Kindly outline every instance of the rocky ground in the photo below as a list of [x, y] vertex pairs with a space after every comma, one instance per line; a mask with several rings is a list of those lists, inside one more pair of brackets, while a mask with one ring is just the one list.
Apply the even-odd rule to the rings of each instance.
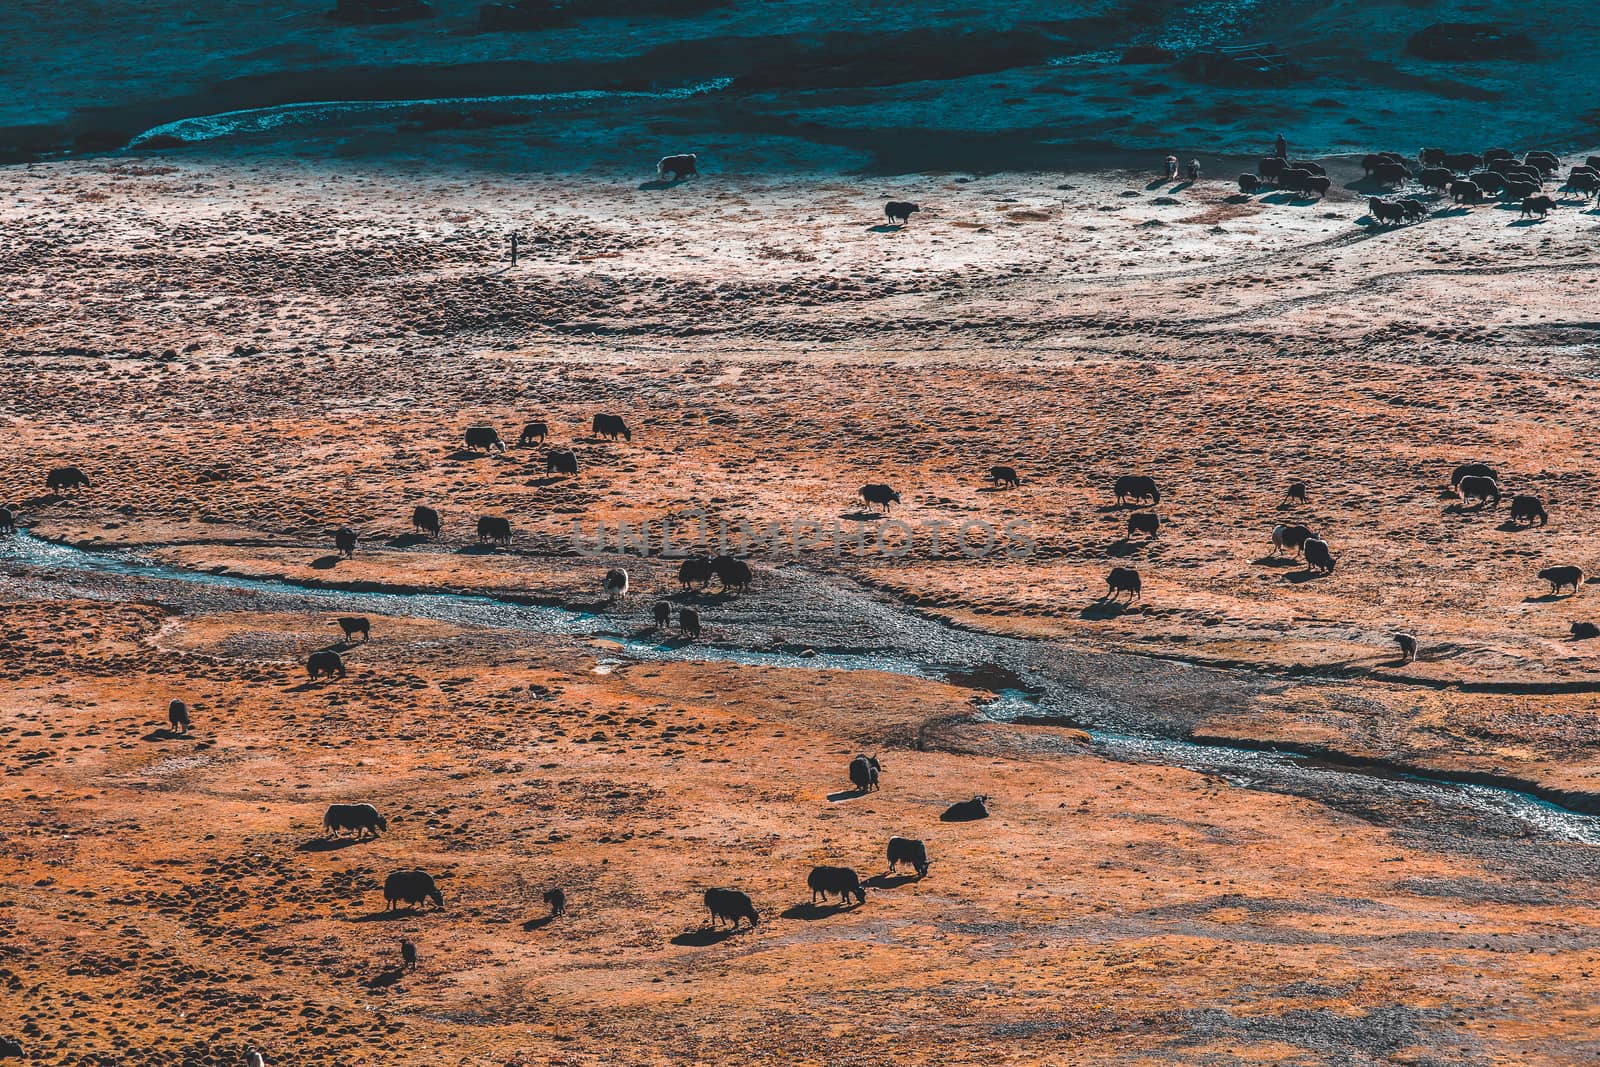
[[[1382, 230], [1365, 219], [1360, 169], [1343, 159], [1326, 202], [1241, 197], [1220, 181], [1174, 187], [1132, 173], [816, 180], [719, 174], [681, 185], [178, 155], [2, 169], [0, 493], [34, 535], [139, 551], [174, 566], [342, 585], [485, 592], [593, 608], [612, 553], [576, 555], [572, 530], [619, 524], [865, 530], [867, 545], [762, 548], [753, 598], [704, 597], [710, 642], [897, 648], [898, 633], [828, 633], [811, 588], [872, 589], [890, 606], [1104, 660], [1143, 724], [1522, 780], [1581, 801], [1596, 789], [1593, 651], [1566, 634], [1593, 593], [1549, 598], [1537, 569], [1593, 560], [1593, 212], [1575, 199], [1531, 225], [1506, 208], [1437, 209], [1423, 224]], [[412, 616], [381, 616], [347, 679], [305, 687], [299, 663], [331, 633], [325, 615], [232, 601], [196, 608], [153, 586], [98, 598], [6, 564], [0, 895], [0, 1017], [43, 1063], [232, 1063], [253, 1042], [274, 1062], [832, 1062], [1567, 1063], [1590, 1055], [1596, 905], [1589, 846], [1423, 825], [1172, 768], [1112, 761], [1075, 731], [980, 720], [973, 689], [890, 674], [635, 661], [614, 646]], [[891, 832], [927, 838], [936, 862], [927, 880], [882, 882], [856, 910], [806, 909], [805, 870], [832, 859], [877, 876]], [[1448, 498], [1450, 468], [1469, 458], [1495, 463], [1509, 489], [1542, 495], [1551, 523], [1527, 530]], [[370, 844], [319, 844], [326, 803], [368, 798], [390, 814], [390, 833]], [[413, 864], [442, 875], [444, 910], [382, 918], [383, 875]], [[698, 892], [713, 883], [751, 891], [764, 923], [728, 938], [704, 933]], [[1291, 518], [1319, 528], [1339, 560], [1327, 578], [1269, 553], [1270, 526]], [[1161, 482], [1160, 534], [1129, 538], [1109, 485], [1135, 471]], [[1216, 667], [1206, 701], [1150, 699], [1135, 684], [1173, 658]], [[676, 586], [670, 561], [628, 559], [637, 590], [611, 612], [627, 631]], [[909, 544], [862, 514], [855, 488], [879, 480], [899, 488]], [[533, 418], [579, 455], [578, 477], [548, 477], [542, 447], [514, 445]], [[844, 761], [859, 749], [884, 754], [884, 791], [841, 798]], [[1099, 601], [1110, 565], [1140, 570], [1144, 599], [1120, 610]], [[939, 823], [944, 804], [983, 791], [996, 799], [987, 823]], [[960, 523], [1014, 533], [977, 559], [949, 545]], [[512, 519], [510, 549], [480, 548], [472, 526], [483, 513]], [[71, 462], [90, 475], [88, 490], [46, 493], [44, 472]], [[172, 695], [196, 706], [192, 737], [158, 730]], [[408, 536], [417, 503], [445, 514], [442, 542]], [[461, 430], [493, 424], [513, 448], [472, 454]], [[627, 417], [631, 441], [593, 438], [597, 410]], [[886, 197], [922, 202], [909, 227], [881, 225]], [[544, 923], [540, 891], [564, 885], [572, 913]], [[353, 560], [336, 557], [330, 531], [347, 523], [364, 538]], [[1417, 633], [1420, 661], [1398, 665], [1389, 632]], [[420, 945], [420, 967], [396, 971], [401, 935]], [[992, 463], [1020, 470], [1014, 491], [987, 484]], [[1304, 507], [1282, 500], [1291, 479], [1310, 486]], [[523, 235], [524, 261], [504, 262], [510, 231]]]

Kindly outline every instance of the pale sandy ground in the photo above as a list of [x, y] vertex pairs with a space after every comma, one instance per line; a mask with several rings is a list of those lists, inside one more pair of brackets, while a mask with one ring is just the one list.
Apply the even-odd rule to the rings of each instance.
[[[38, 533], [146, 548], [175, 563], [319, 579], [591, 597], [595, 562], [562, 558], [568, 524], [706, 510], [730, 520], [848, 515], [855, 486], [881, 478], [902, 488], [905, 520], [1025, 519], [1041, 529], [1038, 557], [973, 563], [917, 548], [902, 560], [807, 558], [814, 569], [873, 581], [928, 610], [986, 628], [1259, 667], [1284, 676], [1279, 714], [1244, 723], [1220, 709], [1208, 729], [1299, 739], [1594, 791], [1594, 694], [1539, 691], [1594, 681], [1587, 646], [1563, 640], [1593, 594], [1541, 601], [1538, 567], [1593, 560], [1593, 233], [1600, 219], [1574, 200], [1535, 226], [1488, 207], [1375, 233], [1349, 191], [1310, 205], [1234, 201], [1230, 187], [1155, 188], [1135, 174], [788, 180], [720, 175], [665, 190], [600, 179], [423, 176], [396, 168], [152, 159], [0, 169], [3, 418], [0, 493]], [[6, 614], [5, 796], [0, 1007], [46, 1062], [228, 1063], [247, 1039], [284, 1052], [268, 1062], [376, 1063], [383, 1054], [464, 1063], [628, 1062], [1569, 1063], [1591, 1055], [1596, 923], [1588, 848], [1445, 842], [1176, 770], [1105, 763], [1066, 735], [947, 724], [918, 752], [917, 727], [970, 712], [972, 693], [929, 682], [642, 664], [596, 676], [592, 648], [394, 619], [348, 681], [297, 693], [299, 657], [329, 632], [325, 619], [253, 615], [167, 617], [148, 605], [35, 604], [14, 593]], [[939, 860], [927, 882], [886, 889], [848, 914], [786, 919], [810, 864], [841, 857], [874, 874], [892, 832], [924, 834]], [[1514, 532], [1439, 497], [1454, 463], [1481, 457], [1547, 500], [1550, 526]], [[462, 426], [489, 421], [508, 436], [536, 416], [581, 454], [578, 479], [546, 480], [538, 447], [471, 459], [455, 452]], [[302, 852], [324, 803], [360, 795], [396, 813], [391, 835], [372, 845]], [[386, 870], [410, 862], [447, 874], [445, 913], [368, 924]], [[1269, 526], [1293, 514], [1322, 528], [1341, 563], [1322, 580], [1264, 560]], [[720, 880], [750, 889], [764, 908], [759, 932], [701, 944], [697, 890]], [[1124, 542], [1108, 485], [1131, 470], [1159, 476], [1165, 527], [1154, 543]], [[850, 753], [884, 750], [890, 787], [863, 801], [829, 803]], [[1095, 606], [1114, 561], [1145, 574], [1145, 603], [1124, 613]], [[145, 740], [174, 690], [197, 703], [196, 741]], [[514, 553], [464, 554], [484, 513], [513, 518]], [[393, 543], [419, 501], [446, 513], [444, 544]], [[993, 791], [998, 816], [976, 827], [937, 823], [944, 802]], [[574, 899], [572, 916], [528, 931], [540, 887], [559, 878]], [[45, 469], [80, 463], [95, 485], [66, 501], [43, 494]], [[425, 967], [379, 987], [401, 931], [423, 946]], [[1423, 636], [1423, 662], [1394, 669], [1386, 633], [1401, 624]], [[632, 442], [592, 441], [587, 420], [599, 409], [628, 415]], [[905, 230], [875, 231], [887, 195], [925, 203]], [[363, 531], [357, 558], [328, 565], [333, 525]], [[669, 569], [641, 563], [638, 611], [672, 584]], [[505, 270], [502, 236], [514, 225], [529, 241], [525, 264]], [[992, 462], [1020, 468], [1018, 491], [985, 492]], [[1278, 510], [1290, 478], [1311, 482], [1306, 509]], [[1524, 687], [1510, 696], [1447, 687], [1488, 682]]]

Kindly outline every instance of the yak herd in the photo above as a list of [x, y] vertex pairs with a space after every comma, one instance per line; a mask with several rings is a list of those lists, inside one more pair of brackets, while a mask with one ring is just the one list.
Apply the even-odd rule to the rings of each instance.
[[[1537, 150], [1525, 152], [1520, 160], [1507, 148], [1490, 148], [1481, 153], [1453, 153], [1437, 147], [1422, 148], [1414, 161], [1392, 151], [1365, 155], [1361, 164], [1367, 179], [1400, 192], [1412, 182], [1426, 194], [1448, 195], [1455, 204], [1481, 204], [1496, 198], [1507, 205], [1521, 205], [1521, 218], [1546, 217], [1558, 201], [1545, 193], [1548, 183], [1556, 179], [1562, 163], [1552, 152]], [[1256, 173], [1241, 173], [1237, 179], [1240, 192], [1249, 196], [1270, 187], [1304, 196], [1324, 196], [1332, 186], [1323, 166], [1314, 161], [1268, 156], [1259, 160]], [[1366, 203], [1371, 217], [1377, 225], [1390, 225], [1423, 219], [1431, 213], [1427, 205], [1413, 197], [1370, 197]], [[1600, 156], [1589, 156], [1582, 165], [1573, 165], [1559, 191], [1600, 199]]]

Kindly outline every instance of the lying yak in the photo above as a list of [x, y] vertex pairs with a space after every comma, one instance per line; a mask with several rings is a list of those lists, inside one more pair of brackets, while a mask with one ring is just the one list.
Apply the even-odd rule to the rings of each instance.
[[951, 805], [941, 814], [941, 821], [950, 822], [970, 821], [988, 818], [989, 812], [987, 807], [988, 795], [976, 795], [971, 800], [958, 802]]

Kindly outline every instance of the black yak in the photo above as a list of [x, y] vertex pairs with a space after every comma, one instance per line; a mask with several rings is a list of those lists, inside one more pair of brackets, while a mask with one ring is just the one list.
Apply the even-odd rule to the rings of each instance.
[[808, 885], [812, 892], [812, 902], [816, 903], [819, 896], [825, 901], [829, 895], [837, 895], [842, 902], [847, 902], [850, 896], [855, 896], [858, 903], [864, 904], [867, 895], [856, 872], [851, 868], [828, 866], [817, 866], [812, 869], [807, 879]]
[[658, 179], [667, 181], [669, 174], [672, 181], [679, 181], [687, 177], [698, 175], [697, 164], [697, 155], [693, 153], [664, 156], [658, 163]]
[[901, 496], [899, 492], [893, 489], [889, 485], [881, 483], [870, 483], [861, 487], [857, 492], [865, 505], [875, 505], [881, 507], [886, 515], [890, 509], [890, 503], [901, 503]]
[[605, 437], [614, 441], [620, 438], [631, 442], [631, 432], [621, 416], [599, 413], [592, 418], [592, 434], [596, 437]]
[[402, 902], [417, 907], [430, 900], [438, 907], [444, 907], [443, 896], [431, 874], [418, 870], [402, 870], [391, 873], [387, 878], [384, 887], [384, 898], [389, 910], [396, 910]]
[[346, 669], [340, 654], [329, 649], [310, 653], [306, 662], [306, 669], [309, 679], [314, 680], [324, 675], [331, 679], [336, 675], [341, 678], [345, 677]]
[[926, 876], [929, 868], [929, 862], [925, 846], [922, 841], [894, 836], [889, 839], [887, 846], [887, 858], [890, 874], [894, 873], [900, 863], [910, 864], [916, 871], [919, 878]]
[[341, 628], [345, 640], [349, 642], [358, 632], [364, 640], [370, 640], [370, 620], [365, 617], [338, 617], [333, 622]]
[[1108, 589], [1106, 595], [1101, 599], [1115, 599], [1128, 592], [1130, 604], [1133, 600], [1142, 599], [1141, 579], [1137, 571], [1131, 568], [1114, 567], [1105, 579]]
[[412, 521], [413, 529], [428, 534], [436, 539], [440, 537], [442, 530], [442, 521], [438, 512], [434, 508], [423, 506], [418, 506], [413, 510]]
[[712, 925], [716, 926], [723, 922], [727, 922], [736, 929], [741, 919], [747, 919], [753, 929], [759, 921], [757, 912], [750, 897], [744, 892], [726, 888], [710, 888], [704, 892], [704, 904], [712, 918]]
[[487, 452], [494, 448], [504, 453], [505, 447], [496, 430], [488, 426], [473, 426], [466, 429], [463, 436], [465, 447], [470, 450]]
[[1580, 567], [1572, 566], [1558, 566], [1543, 569], [1539, 571], [1536, 577], [1550, 584], [1552, 596], [1559, 593], [1562, 588], [1570, 585], [1575, 596], [1584, 580], [1584, 574]]
[[338, 836], [347, 831], [353, 832], [358, 840], [377, 837], [381, 832], [387, 832], [387, 820], [371, 803], [336, 803], [329, 806], [324, 816], [324, 830], [330, 836]]
[[478, 519], [476, 529], [478, 541], [482, 543], [491, 541], [503, 545], [509, 545], [512, 538], [511, 526], [507, 518], [494, 516], [483, 516]]
[[1146, 476], [1127, 475], [1118, 478], [1114, 484], [1113, 490], [1117, 505], [1121, 505], [1130, 500], [1137, 503], [1147, 500], [1153, 504], [1160, 504], [1160, 493], [1153, 478]]
[[920, 211], [920, 205], [910, 202], [890, 201], [885, 204], [884, 213], [889, 223], [903, 225], [908, 223], [911, 215]]

